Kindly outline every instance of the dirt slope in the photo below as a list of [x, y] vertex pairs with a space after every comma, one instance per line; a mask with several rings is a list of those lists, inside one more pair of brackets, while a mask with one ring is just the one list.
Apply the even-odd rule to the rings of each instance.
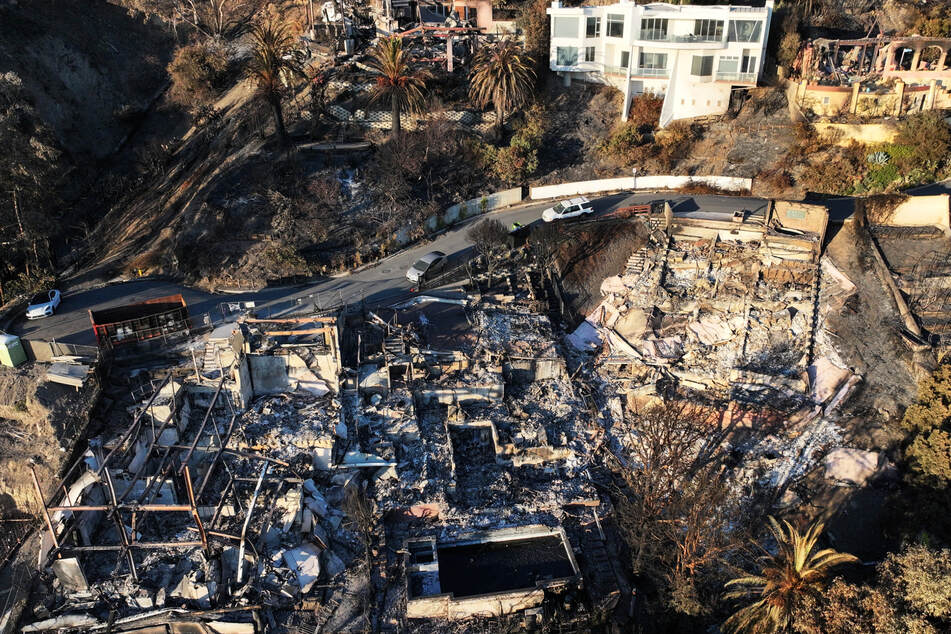
[[65, 2], [50, 0], [31, 0], [11, 5], [0, 4], [0, 72], [14, 71], [23, 81], [26, 90], [46, 124], [54, 130], [61, 145], [72, 154], [100, 158], [114, 151], [129, 132], [155, 95], [166, 83], [165, 67], [170, 59], [173, 43], [166, 27], [146, 21], [123, 8], [102, 0], [72, 0]]

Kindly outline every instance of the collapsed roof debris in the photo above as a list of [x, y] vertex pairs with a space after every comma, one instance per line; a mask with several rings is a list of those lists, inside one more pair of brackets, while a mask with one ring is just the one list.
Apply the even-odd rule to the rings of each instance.
[[[580, 590], [582, 574], [591, 579], [599, 601], [616, 602], [622, 586], [591, 523], [610, 514], [610, 502], [599, 497], [588, 470], [597, 434], [569, 377], [556, 332], [532, 292], [500, 296], [421, 296], [406, 304], [348, 316], [243, 317], [184, 347], [181, 365], [152, 374], [153, 394], [130, 406], [124, 427], [104, 430], [47, 496], [40, 492], [52, 483], [36, 483], [44, 504], [47, 534], [41, 566], [48, 572], [46, 592], [32, 614], [34, 630], [128, 631], [166, 621], [182, 628], [194, 622], [208, 631], [258, 631], [273, 618], [338, 632], [362, 617], [358, 592], [377, 592], [382, 622], [399, 625], [409, 618], [463, 618], [539, 606], [547, 597]], [[372, 576], [369, 588], [361, 570], [418, 570], [421, 558], [406, 559], [407, 543], [433, 543], [433, 558], [444, 566], [425, 596], [416, 593], [412, 574]], [[477, 556], [481, 577], [458, 575], [456, 558]], [[575, 552], [583, 544], [599, 559], [575, 561]], [[501, 586], [491, 579], [505, 565], [512, 577]]]
[[649, 243], [632, 256], [622, 274], [605, 279], [601, 286], [602, 301], [566, 340], [581, 353], [596, 353], [593, 366], [606, 394], [617, 394], [617, 405], [605, 410], [609, 446], [622, 455], [629, 438], [626, 417], [663, 396], [685, 399], [709, 409], [712, 429], [733, 431], [724, 439], [745, 455], [742, 481], [779, 488], [805, 475], [826, 448], [841, 442], [835, 414], [862, 379], [841, 361], [825, 325], [828, 314], [844, 305], [857, 289], [821, 252], [828, 214], [823, 206], [777, 201], [761, 217], [738, 211], [731, 222], [709, 219], [653, 220]]
[[343, 525], [343, 487], [332, 482], [335, 443], [347, 437], [340, 413], [337, 378], [340, 373], [336, 318], [312, 318], [297, 321], [252, 319], [233, 325], [227, 347], [232, 362], [218, 365], [214, 380], [185, 360], [181, 367], [167, 370], [149, 398], [129, 408], [131, 421], [125, 429], [104, 432], [70, 468], [48, 497], [36, 480], [47, 530], [40, 562], [52, 572], [50, 591], [33, 611], [37, 621], [30, 631], [71, 628], [87, 631], [126, 631], [160, 621], [200, 621], [212, 631], [253, 632], [260, 608], [277, 609], [297, 605], [321, 575], [329, 580], [339, 575], [353, 558], [355, 538]]
[[[842, 445], [837, 412], [862, 378], [841, 361], [827, 319], [850, 301], [857, 288], [821, 251], [828, 216], [821, 206], [777, 201], [763, 213], [737, 212], [732, 219], [646, 217], [650, 238], [619, 274], [602, 281], [602, 301], [567, 338], [547, 313], [564, 312], [565, 301], [548, 271], [521, 250], [490, 277], [469, 269], [471, 296], [458, 290], [418, 295], [408, 302], [331, 316], [242, 317], [190, 346], [205, 353], [184, 358], [179, 366], [153, 373], [154, 392], [129, 407], [123, 426], [105, 429], [43, 500], [48, 534], [42, 563], [47, 590], [31, 614], [34, 630], [127, 631], [157, 623], [198, 624], [210, 631], [259, 631], [277, 622], [311, 631], [346, 631], [376, 621], [381, 629], [412, 628], [412, 619], [468, 619], [569, 604], [574, 615], [613, 614], [620, 623], [628, 612], [629, 582], [612, 561], [619, 557], [612, 502], [595, 483], [604, 475], [606, 451], [620, 457], [633, 437], [637, 408], [658, 398], [689, 399], [709, 414], [711, 430], [730, 430], [721, 440], [742, 457], [735, 481], [740, 490], [783, 489], [813, 469], [830, 448]], [[829, 468], [842, 481], [859, 481], [872, 466], [831, 461]]]

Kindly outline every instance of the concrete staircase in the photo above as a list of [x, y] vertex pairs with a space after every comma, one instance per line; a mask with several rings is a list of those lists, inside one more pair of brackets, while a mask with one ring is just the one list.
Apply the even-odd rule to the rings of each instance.
[[626, 276], [638, 275], [643, 272], [648, 256], [648, 250], [646, 246], [644, 246], [631, 255], [626, 264], [624, 274]]
[[215, 342], [206, 342], [202, 359], [202, 374], [209, 378], [220, 378], [221, 374], [221, 367], [219, 361], [220, 350]]

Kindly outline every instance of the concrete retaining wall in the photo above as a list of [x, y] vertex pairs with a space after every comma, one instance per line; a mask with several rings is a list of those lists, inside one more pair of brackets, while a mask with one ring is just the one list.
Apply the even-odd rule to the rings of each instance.
[[515, 204], [522, 200], [522, 189], [519, 187], [493, 193], [479, 198], [472, 199], [450, 206], [441, 214], [432, 216], [426, 220], [426, 229], [431, 232], [450, 226], [462, 220], [500, 208]]
[[916, 196], [910, 197], [896, 207], [889, 219], [885, 224], [889, 226], [934, 226], [944, 231], [946, 235], [951, 235], [951, 223], [949, 223], [949, 201], [951, 197], [947, 194], [926, 196]]
[[529, 198], [534, 200], [621, 190], [639, 190], [673, 189], [691, 185], [705, 185], [729, 191], [749, 191], [752, 186], [752, 179], [746, 178], [719, 176], [687, 176], [660, 175], [654, 176], [625, 177], [576, 182], [530, 188]]
[[21, 338], [21, 342], [26, 352], [29, 359], [38, 362], [49, 362], [53, 357], [62, 356], [76, 356], [85, 357], [95, 360], [98, 356], [98, 348], [92, 346], [88, 346], [33, 339], [25, 339]]
[[818, 134], [824, 138], [833, 141], [838, 145], [847, 145], [854, 141], [864, 144], [891, 143], [895, 139], [898, 133], [897, 128], [893, 123], [854, 124], [834, 123], [815, 123], [814, 127]]

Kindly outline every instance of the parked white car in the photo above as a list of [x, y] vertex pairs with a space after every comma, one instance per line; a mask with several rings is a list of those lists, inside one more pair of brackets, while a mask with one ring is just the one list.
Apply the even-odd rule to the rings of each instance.
[[439, 251], [433, 251], [423, 256], [407, 271], [406, 276], [410, 281], [417, 283], [441, 269], [444, 265], [446, 261], [446, 254]]
[[31, 298], [27, 308], [26, 315], [27, 319], [36, 319], [51, 316], [59, 306], [61, 301], [61, 293], [57, 290], [50, 290], [38, 293]]
[[551, 222], [593, 213], [593, 209], [590, 205], [590, 201], [584, 197], [578, 197], [568, 200], [559, 202], [554, 206], [545, 210], [542, 215], [543, 220], [547, 222]]

